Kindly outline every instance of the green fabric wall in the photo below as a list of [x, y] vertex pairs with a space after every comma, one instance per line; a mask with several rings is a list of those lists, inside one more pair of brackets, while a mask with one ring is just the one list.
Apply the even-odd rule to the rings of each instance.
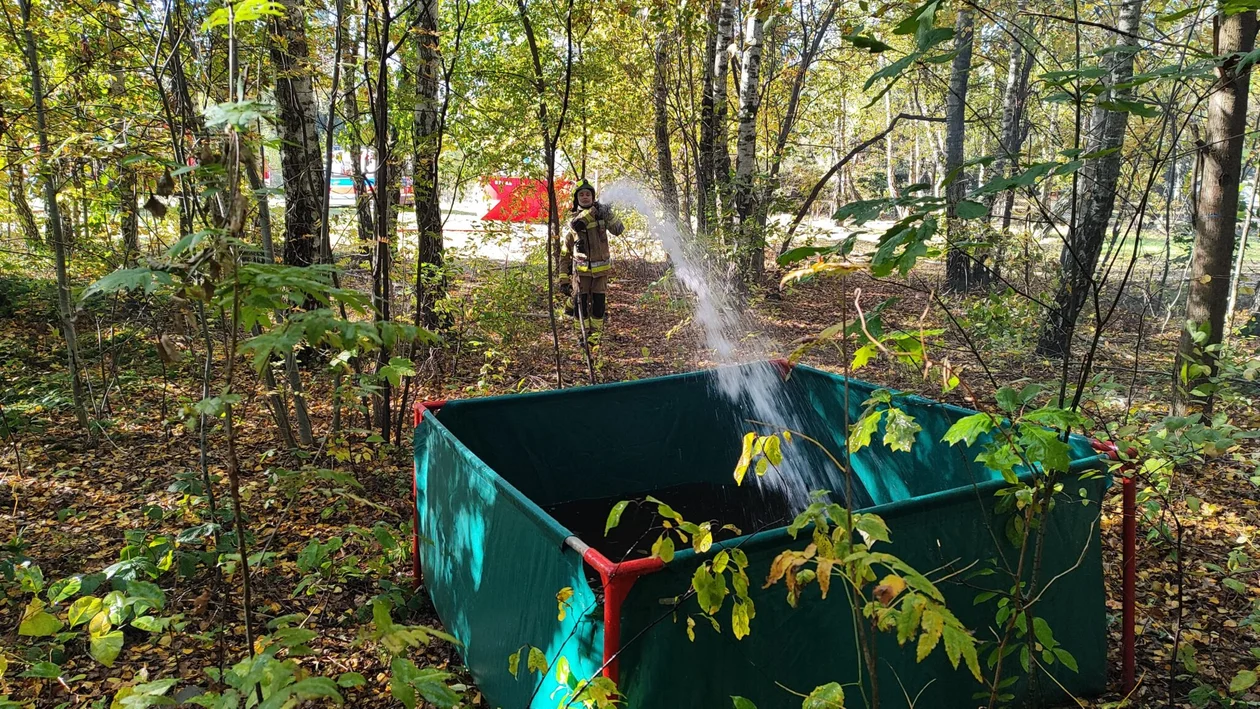
[[[577, 675], [590, 677], [601, 663], [602, 620], [579, 557], [562, 543], [569, 530], [540, 509], [566, 501], [637, 497], [684, 483], [703, 482], [730, 485], [742, 438], [759, 412], [747, 399], [733, 405], [720, 391], [713, 371], [591, 387], [451, 402], [417, 428], [415, 438], [421, 533], [433, 543], [422, 545], [426, 584], [446, 628], [464, 643], [463, 653], [485, 696], [501, 707], [554, 707], [552, 674], [535, 694], [534, 679], [514, 679], [507, 673], [507, 657], [524, 643], [544, 648], [550, 661], [564, 653]], [[786, 603], [782, 586], [756, 592], [758, 611], [751, 637], [736, 643], [727, 629], [718, 637], [702, 622], [695, 645], [687, 641], [681, 614], [676, 624], [660, 600], [684, 591], [697, 560], [687, 550], [660, 573], [640, 580], [625, 607], [623, 638], [633, 639], [620, 662], [630, 707], [730, 707], [730, 693], [759, 699], [761, 708], [800, 705], [767, 679], [772, 677], [801, 692], [828, 681], [853, 681], [855, 662], [851, 614], [842, 595], [806, 601], [794, 611]], [[992, 512], [998, 475], [973, 462], [979, 447], [948, 446], [939, 440], [955, 419], [973, 412], [908, 396], [900, 404], [923, 428], [911, 452], [891, 452], [878, 441], [852, 457], [857, 505], [883, 515], [894, 533], [890, 550], [923, 571], [982, 563], [1011, 551]], [[1061, 670], [1057, 679], [1076, 694], [1101, 692], [1105, 678], [1105, 620], [1096, 517], [1105, 481], [1098, 477], [1083, 484], [1069, 483], [1048, 532], [1040, 580], [1082, 563], [1054, 584], [1041, 601], [1041, 611], [1081, 666], [1078, 675]], [[782, 416], [840, 457], [849, 421], [855, 420], [874, 385], [799, 366], [783, 386]], [[950, 669], [941, 655], [916, 666], [912, 651], [897, 649], [894, 638], [880, 646], [884, 707], [900, 707], [897, 676], [912, 694], [927, 686], [924, 707], [968, 707], [977, 688], [968, 674]], [[785, 546], [804, 547], [778, 529], [731, 541], [749, 551], [754, 586], [759, 587], [771, 560]], [[810, 488], [844, 489], [843, 476], [818, 448], [798, 441], [785, 452], [811, 475]], [[955, 581], [945, 591], [952, 610], [970, 627], [987, 634], [994, 608], [972, 605], [977, 591]], [[1089, 468], [1098, 459], [1085, 439], [1071, 440], [1076, 467]], [[566, 585], [576, 592], [567, 620], [558, 622], [555, 594]], [[771, 364], [752, 364], [741, 372], [779, 377]], [[996, 575], [967, 583], [999, 589]], [[1083, 486], [1092, 504], [1082, 505], [1076, 493]], [[584, 540], [599, 549], [599, 539]]]

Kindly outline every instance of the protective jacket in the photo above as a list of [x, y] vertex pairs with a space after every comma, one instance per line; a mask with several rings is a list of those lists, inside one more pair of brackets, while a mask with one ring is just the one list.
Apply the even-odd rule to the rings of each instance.
[[615, 236], [623, 234], [624, 225], [608, 205], [595, 201], [590, 207], [574, 209], [570, 217], [570, 230], [566, 239], [566, 248], [561, 261], [562, 272], [578, 275], [591, 275], [611, 270], [611, 257], [609, 233]]

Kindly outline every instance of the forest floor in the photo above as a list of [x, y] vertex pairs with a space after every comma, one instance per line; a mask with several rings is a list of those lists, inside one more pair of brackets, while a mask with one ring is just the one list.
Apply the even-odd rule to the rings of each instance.
[[[182, 407], [201, 398], [194, 385], [202, 351], [194, 338], [176, 337], [184, 356], [164, 377], [148, 339], [116, 341], [108, 347], [122, 370], [108, 405], [112, 415], [105, 439], [92, 447], [77, 432], [57, 383], [65, 383], [64, 363], [45, 314], [19, 308], [0, 321], [0, 383], [29, 425], [10, 426], [0, 454], [0, 540], [34, 560], [49, 583], [71, 575], [97, 572], [119, 561], [122, 550], [173, 538], [199, 518], [175, 483], [200, 468], [196, 430], [170, 421]], [[342, 690], [349, 707], [397, 706], [389, 695], [386, 659], [363, 648], [372, 597], [409, 583], [410, 436], [398, 447], [380, 447], [357, 434], [345, 446], [321, 447], [304, 461], [282, 451], [257, 386], [238, 409], [246, 513], [253, 522], [253, 548], [267, 552], [253, 576], [261, 623], [295, 613], [302, 626], [318, 632], [301, 664], [314, 674], [361, 673], [367, 683]], [[1182, 531], [1180, 552], [1143, 523], [1139, 538], [1138, 689], [1131, 706], [1190, 706], [1183, 697], [1199, 682], [1224, 688], [1237, 671], [1258, 662], [1249, 652], [1260, 640], [1247, 620], [1260, 598], [1256, 543], [1260, 520], [1260, 492], [1249, 479], [1257, 472], [1223, 454], [1179, 473], [1170, 506]], [[239, 571], [223, 578], [224, 594], [211, 573], [201, 566], [187, 577], [170, 571], [159, 580], [166, 594], [164, 614], [178, 614], [184, 629], [152, 633], [130, 630], [113, 669], [87, 657], [82, 636], [54, 658], [25, 656], [18, 651], [16, 628], [30, 594], [7, 582], [0, 600], [0, 643], [10, 671], [0, 670], [0, 695], [46, 707], [109, 706], [102, 700], [128, 684], [167, 677], [182, 677], [183, 697], [208, 684], [205, 669], [230, 665], [244, 654], [244, 630], [238, 603]], [[858, 289], [863, 310], [896, 296], [883, 315], [885, 329], [947, 328], [933, 355], [965, 365], [974, 391], [988, 397], [997, 384], [1058, 381], [1055, 364], [1031, 354], [1041, 319], [1035, 307], [1014, 307], [1002, 299], [946, 299], [957, 327], [930, 305], [931, 283], [854, 276], [813, 282], [752, 300], [745, 314], [746, 342], [780, 343], [769, 355], [781, 355], [851, 313]], [[622, 381], [712, 366], [684, 298], [663, 280], [661, 264], [624, 264], [612, 282], [607, 333], [596, 362], [598, 381]], [[545, 312], [519, 312], [492, 337], [457, 318], [451, 347], [420, 366], [418, 398], [455, 398], [553, 387], [556, 366]], [[1100, 421], [1162, 415], [1168, 392], [1177, 324], [1161, 330], [1162, 318], [1122, 311], [1101, 345], [1098, 372], [1117, 383], [1109, 406], [1088, 412]], [[1109, 630], [1109, 678], [1119, 677], [1120, 553], [1119, 486], [1110, 488], [1102, 522]], [[297, 561], [311, 539], [344, 541], [332, 571], [295, 596], [303, 572]], [[941, 399], [940, 387], [909, 370], [878, 362], [855, 373], [859, 378]], [[562, 367], [567, 385], [587, 383], [589, 372], [574, 332], [561, 322]], [[454, 648], [437, 640], [413, 658], [421, 666], [446, 668], [463, 677]], [[61, 679], [21, 677], [18, 670], [45, 659], [61, 660]], [[838, 352], [819, 347], [802, 361], [835, 372], [844, 368]], [[312, 416], [323, 430], [330, 415], [327, 392], [309, 391]], [[1180, 618], [1180, 645], [1194, 648], [1195, 673], [1170, 656]], [[210, 471], [223, 475], [226, 452], [217, 431], [208, 450]], [[413, 604], [412, 623], [438, 624], [423, 594]], [[1260, 412], [1233, 411], [1240, 427], [1260, 426]], [[1226, 588], [1210, 565], [1226, 568], [1243, 585]], [[459, 296], [468, 307], [485, 308], [466, 286]], [[1122, 699], [1114, 691], [1082, 706], [1102, 706]], [[374, 525], [386, 527], [396, 546], [371, 531]], [[944, 398], [968, 406], [958, 389]]]

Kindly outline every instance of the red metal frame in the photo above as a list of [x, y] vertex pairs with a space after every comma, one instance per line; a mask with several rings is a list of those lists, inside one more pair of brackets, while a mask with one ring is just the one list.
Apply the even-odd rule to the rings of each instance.
[[584, 561], [599, 573], [604, 593], [604, 619], [603, 674], [615, 683], [619, 683], [619, 653], [621, 649], [621, 612], [622, 606], [635, 582], [642, 576], [657, 572], [665, 568], [665, 563], [656, 556], [619, 562], [613, 562], [601, 553], [576, 537], [568, 537], [566, 544], [580, 553]]
[[790, 374], [795, 365], [786, 358], [775, 358], [768, 361], [778, 368], [782, 376], [786, 379]]
[[[420, 587], [422, 579], [422, 570], [420, 558], [419, 528], [420, 522], [418, 504], [418, 489], [416, 481], [417, 470], [413, 466], [413, 541], [412, 545], [413, 577], [413, 590]], [[426, 410], [436, 413], [446, 404], [446, 400], [417, 401], [413, 407], [414, 417], [414, 426], [419, 426]]]
[[[1125, 473], [1133, 470], [1134, 466], [1131, 461], [1121, 467], [1122, 501], [1122, 677], [1123, 692], [1130, 694], [1135, 687], [1136, 536], [1136, 480], [1134, 475]], [[1120, 452], [1116, 443], [1094, 440], [1090, 442], [1094, 449], [1107, 455], [1113, 460], [1120, 460]], [[1136, 449], [1130, 448], [1125, 452], [1130, 459], [1136, 456]]]

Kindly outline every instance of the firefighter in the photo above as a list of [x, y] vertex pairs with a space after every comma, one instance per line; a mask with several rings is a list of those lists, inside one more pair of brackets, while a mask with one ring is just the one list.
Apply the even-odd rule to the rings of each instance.
[[597, 201], [594, 187], [584, 179], [576, 187], [565, 251], [561, 263], [562, 272], [571, 273], [571, 283], [562, 284], [562, 292], [572, 295], [572, 315], [580, 321], [591, 345], [599, 344], [606, 312], [606, 297], [608, 280], [611, 270], [611, 254], [608, 234], [621, 235], [625, 227], [609, 206]]

